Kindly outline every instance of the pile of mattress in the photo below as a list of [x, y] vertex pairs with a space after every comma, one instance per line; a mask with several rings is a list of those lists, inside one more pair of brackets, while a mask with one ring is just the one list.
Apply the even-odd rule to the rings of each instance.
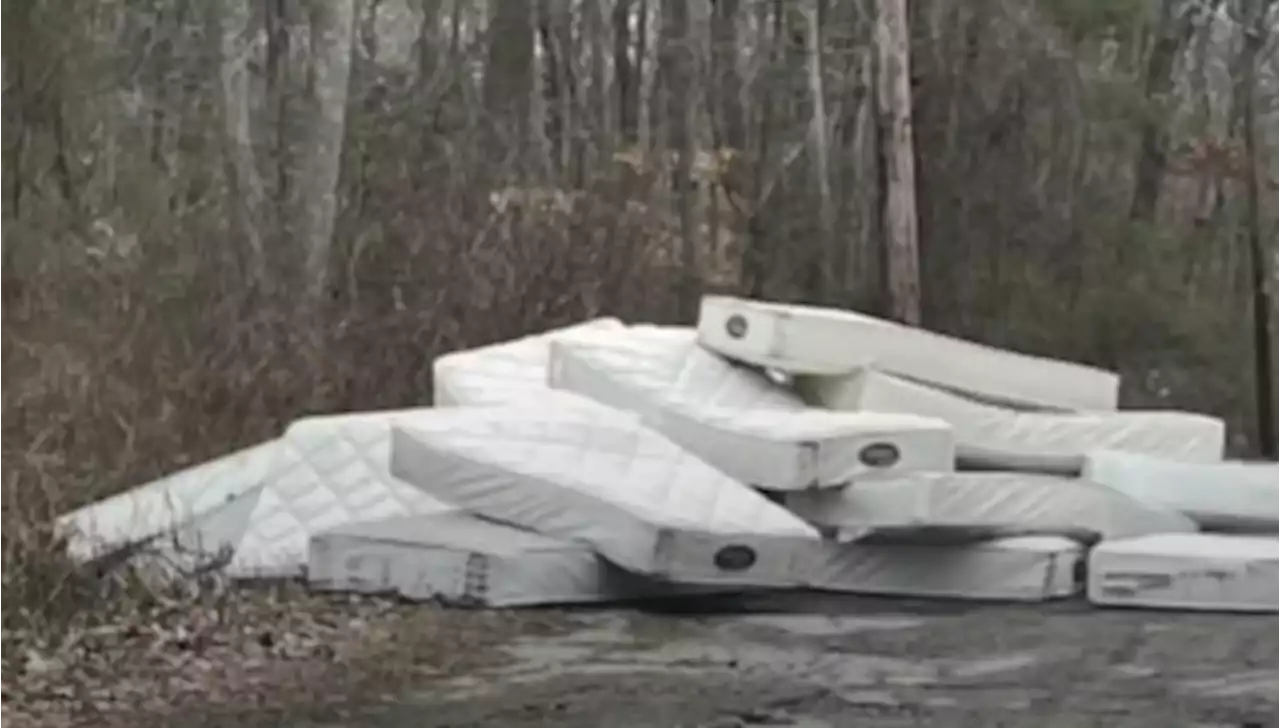
[[234, 578], [305, 577], [317, 591], [391, 592], [415, 600], [493, 607], [610, 602], [744, 590], [809, 589], [908, 597], [1041, 601], [1083, 594], [1099, 605], [1274, 612], [1276, 601], [1277, 470], [1272, 464], [1224, 462], [1222, 421], [1193, 413], [1118, 411], [1119, 376], [1086, 366], [1000, 350], [854, 313], [707, 296], [696, 327], [633, 325], [606, 318], [439, 357], [433, 365], [434, 407], [301, 418], [277, 438], [72, 512], [60, 520], [73, 557], [83, 561], [126, 552], [173, 578], [216, 567]]

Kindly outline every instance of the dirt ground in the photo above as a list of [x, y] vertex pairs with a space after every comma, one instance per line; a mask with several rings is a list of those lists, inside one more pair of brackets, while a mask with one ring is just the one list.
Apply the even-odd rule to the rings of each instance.
[[1277, 726], [1277, 617], [1095, 610], [1081, 603], [1025, 606], [1003, 606], [885, 600], [800, 594], [698, 608], [675, 604], [664, 613], [637, 610], [540, 612], [538, 634], [515, 632], [490, 648], [492, 658], [451, 673], [402, 685], [373, 705], [352, 704], [309, 717], [270, 722], [298, 728], [457, 728], [476, 726], [595, 728], [727, 728], [745, 726], [809, 728], [927, 726], [1036, 726], [1151, 726]]
[[772, 728], [1061, 726], [1065, 727], [1277, 726], [1277, 617], [1096, 610], [1081, 602], [1018, 606], [794, 594], [708, 599], [629, 609], [479, 611], [298, 595], [239, 601], [213, 619], [182, 614], [77, 644], [83, 659], [44, 658], [60, 667], [9, 664], [24, 680], [6, 680], [5, 716], [12, 726], [167, 726], [199, 728], [462, 728], [472, 726], [595, 728]]

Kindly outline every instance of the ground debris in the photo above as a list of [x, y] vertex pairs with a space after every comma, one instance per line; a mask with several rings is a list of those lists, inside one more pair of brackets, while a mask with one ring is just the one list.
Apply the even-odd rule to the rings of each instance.
[[485, 658], [486, 648], [521, 630], [522, 618], [505, 612], [465, 613], [371, 597], [313, 596], [300, 589], [248, 590], [213, 605], [198, 602], [137, 611], [91, 627], [73, 628], [56, 637], [38, 637], [26, 632], [4, 634], [3, 716], [9, 726], [55, 726], [60, 727], [166, 724], [170, 716], [195, 710], [251, 711], [260, 714], [283, 710], [293, 713], [300, 707], [325, 710], [374, 689], [385, 691], [403, 680], [443, 675]]

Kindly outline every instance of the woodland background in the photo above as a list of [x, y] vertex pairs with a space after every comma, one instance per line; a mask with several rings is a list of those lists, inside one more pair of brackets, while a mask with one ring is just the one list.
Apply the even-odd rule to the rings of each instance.
[[461, 0], [14, 0], [3, 3], [3, 582], [5, 628], [49, 626], [102, 601], [105, 587], [61, 564], [48, 523], [58, 512], [266, 437], [304, 413], [412, 405], [428, 399], [433, 356], [596, 315], [668, 322], [691, 322], [699, 294], [714, 291], [858, 308], [1013, 349], [1088, 362], [1123, 372], [1127, 405], [1188, 408], [1227, 418], [1236, 454], [1274, 456], [1277, 185], [1276, 0], [911, 0]]

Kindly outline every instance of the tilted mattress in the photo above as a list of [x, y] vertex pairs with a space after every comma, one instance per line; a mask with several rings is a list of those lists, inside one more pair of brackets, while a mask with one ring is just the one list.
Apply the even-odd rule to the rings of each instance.
[[438, 601], [455, 606], [514, 607], [555, 604], [595, 603], [686, 594], [703, 590], [646, 579], [609, 564], [585, 544], [559, 540], [457, 512], [396, 518], [346, 524], [311, 536], [307, 574], [310, 587], [319, 591], [346, 591], [377, 594], [390, 593], [415, 601]]
[[689, 583], [760, 585], [792, 585], [802, 578], [804, 563], [818, 543], [818, 532], [782, 507], [725, 475], [623, 413], [606, 408], [553, 410], [529, 407], [447, 409], [394, 430], [390, 471], [397, 477], [473, 513], [561, 539], [585, 542], [613, 563], [634, 572]]
[[800, 391], [812, 403], [842, 411], [898, 412], [939, 419], [953, 426], [961, 466], [1026, 470], [1077, 475], [1083, 467], [1085, 455], [1092, 450], [1113, 449], [1161, 456], [1185, 461], [1212, 462], [1222, 459], [1226, 430], [1222, 420], [1204, 415], [1171, 411], [1120, 411], [1081, 413], [1019, 411], [982, 402], [881, 372], [865, 370], [846, 377], [805, 377], [796, 383]]
[[433, 402], [436, 407], [470, 405], [498, 405], [541, 400], [551, 406], [570, 406], [576, 398], [568, 394], [552, 392], [546, 383], [550, 342], [562, 338], [571, 338], [625, 330], [624, 323], [612, 318], [598, 318], [574, 326], [566, 327], [474, 349], [456, 352], [438, 357], [433, 363]]
[[450, 510], [454, 507], [392, 477], [388, 468], [391, 423], [425, 415], [430, 409], [410, 409], [302, 418], [290, 425], [279, 442], [273, 465], [226, 571], [235, 577], [289, 577], [301, 575], [307, 559], [308, 541], [313, 534], [342, 524], [395, 516], [419, 515]]
[[1074, 410], [1111, 410], [1118, 405], [1119, 376], [1114, 373], [1079, 364], [1016, 353], [848, 311], [765, 302], [718, 296], [703, 297], [698, 322], [699, 339], [704, 346], [725, 356], [748, 363], [800, 375], [845, 375], [862, 368], [874, 368], [998, 401]]
[[1191, 520], [1173, 510], [1144, 504], [1117, 491], [1082, 480], [1025, 473], [964, 472], [960, 473], [916, 473], [897, 477], [868, 479], [841, 490], [809, 491], [785, 494], [784, 503], [790, 510], [814, 525], [836, 532], [841, 540], [881, 536], [907, 540], [935, 538], [942, 534], [960, 534], [972, 539], [1007, 534], [1082, 535], [1086, 538], [1121, 538], [1164, 532], [1193, 532], [1197, 528]]
[[160, 587], [195, 575], [236, 577], [227, 570], [251, 523], [251, 517], [266, 486], [260, 485], [218, 507], [186, 521], [160, 535], [143, 548], [131, 552], [128, 561], [134, 572]]
[[1194, 519], [1203, 529], [1244, 533], [1276, 533], [1280, 517], [1280, 467], [1274, 462], [1244, 462], [1188, 463], [1116, 451], [1100, 451], [1087, 454], [1083, 470], [1083, 477], [1115, 489], [1140, 501], [1177, 510]]
[[736, 366], [690, 342], [652, 342], [621, 334], [608, 340], [552, 342], [550, 373], [551, 386], [591, 398], [609, 406], [638, 413], [649, 426], [736, 480], [768, 490], [792, 490], [840, 485], [865, 474], [920, 470], [950, 470], [954, 462], [954, 446], [949, 426], [944, 422], [911, 416], [832, 412], [808, 407], [791, 391], [779, 387], [759, 372]]
[[110, 555], [128, 547], [146, 542], [207, 515], [250, 493], [265, 480], [275, 459], [278, 441], [269, 442], [237, 451], [173, 473], [146, 484], [87, 505], [59, 518], [56, 527], [66, 536], [69, 554], [74, 560], [85, 561]]
[[1060, 537], [1016, 537], [959, 545], [839, 543], [829, 540], [808, 579], [814, 587], [832, 591], [891, 596], [1036, 602], [1072, 596], [1083, 588], [1085, 551], [1080, 543]]
[[1241, 612], [1276, 613], [1278, 600], [1277, 556], [1280, 551], [1280, 541], [1273, 537], [1200, 534], [1165, 534], [1101, 543], [1090, 553], [1087, 594], [1090, 601], [1099, 605]]

